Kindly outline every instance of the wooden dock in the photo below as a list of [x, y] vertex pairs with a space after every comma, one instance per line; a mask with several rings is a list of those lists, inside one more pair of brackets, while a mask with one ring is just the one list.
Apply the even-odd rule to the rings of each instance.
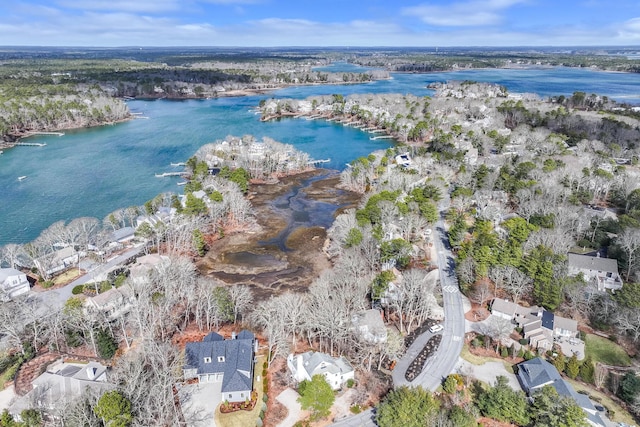
[[21, 142], [17, 142], [13, 145], [18, 146], [32, 146], [43, 147], [47, 145], [46, 143], [37, 143]]
[[166, 172], [159, 174], [155, 174], [155, 177], [166, 177], [177, 176], [181, 176], [186, 175], [186, 172]]
[[312, 160], [308, 162], [309, 165], [313, 165], [317, 164], [328, 163], [331, 161], [330, 157], [329, 159], [319, 160]]

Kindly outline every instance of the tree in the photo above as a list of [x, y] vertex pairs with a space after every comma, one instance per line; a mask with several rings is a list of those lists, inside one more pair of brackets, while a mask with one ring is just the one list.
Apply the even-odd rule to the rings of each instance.
[[198, 229], [194, 229], [192, 233], [193, 239], [193, 247], [196, 252], [199, 256], [204, 256], [206, 252], [206, 242], [205, 242], [203, 233]]
[[452, 394], [456, 392], [458, 386], [458, 382], [456, 376], [454, 375], [448, 375], [444, 381], [443, 384], [443, 390], [448, 394]]
[[569, 359], [565, 367], [565, 372], [570, 379], [575, 379], [578, 375], [580, 371], [580, 363], [577, 359], [577, 357], [574, 353]]
[[422, 387], [410, 388], [403, 386], [390, 392], [377, 408], [376, 420], [379, 427], [394, 427], [398, 426], [409, 427], [423, 427], [429, 424], [429, 420], [436, 416], [439, 408], [439, 404], [430, 391], [425, 391]]
[[107, 427], [126, 427], [130, 425], [132, 421], [131, 403], [123, 394], [116, 390], [105, 392], [100, 398], [96, 406], [94, 407], [94, 411], [98, 417], [102, 418]]
[[299, 387], [301, 396], [297, 399], [300, 402], [302, 409], [312, 411], [311, 419], [315, 421], [328, 416], [335, 399], [334, 393], [331, 387], [323, 375], [317, 374], [312, 377], [311, 381], [304, 380]]
[[497, 376], [495, 385], [487, 390], [479, 390], [476, 396], [476, 404], [483, 415], [501, 421], [512, 422], [519, 425], [527, 425], [529, 421], [528, 405], [525, 394], [520, 391], [516, 392], [509, 386], [507, 378], [503, 376]]
[[633, 403], [637, 398], [640, 393], [640, 379], [634, 372], [628, 371], [623, 377], [620, 382], [620, 386], [618, 392], [617, 390], [617, 395], [627, 403]]
[[185, 206], [182, 212], [187, 215], [203, 215], [207, 213], [207, 207], [205, 202], [201, 199], [195, 196], [191, 193], [187, 193], [186, 197]]
[[96, 343], [98, 354], [101, 358], [106, 359], [110, 359], [115, 353], [117, 351], [118, 345], [109, 330], [105, 329], [99, 329], [96, 335]]
[[565, 396], [559, 396], [557, 390], [552, 386], [546, 386], [533, 395], [534, 399], [531, 409], [532, 427], [586, 427], [590, 424], [587, 421], [585, 413], [572, 398]]
[[627, 270], [626, 275], [628, 281], [630, 277], [633, 264], [634, 265], [636, 254], [640, 248], [640, 228], [627, 228], [620, 234], [616, 240], [616, 242], [625, 253], [627, 257]]
[[590, 355], [588, 355], [583, 361], [580, 366], [579, 375], [582, 380], [587, 383], [592, 384], [594, 383], [595, 372], [595, 368], [594, 364]]

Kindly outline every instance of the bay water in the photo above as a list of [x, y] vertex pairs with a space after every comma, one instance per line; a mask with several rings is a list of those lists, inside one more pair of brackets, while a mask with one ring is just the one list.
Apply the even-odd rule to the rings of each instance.
[[[252, 110], [262, 99], [273, 97], [303, 98], [314, 95], [365, 93], [397, 93], [421, 96], [433, 94], [427, 87], [428, 83], [455, 80], [470, 80], [502, 84], [512, 92], [536, 93], [541, 96], [569, 95], [575, 91], [604, 95], [623, 102], [640, 103], [640, 76], [633, 74], [599, 72], [587, 69], [561, 68], [464, 70], [454, 72], [422, 74], [392, 74], [392, 79], [362, 84], [293, 87], [275, 91], [269, 95], [205, 100], [128, 100], [129, 108], [144, 117], [118, 124], [89, 129], [66, 131], [64, 136], [42, 136], [27, 138], [29, 142], [47, 143], [45, 147], [17, 147], [6, 150], [0, 157], [0, 245], [13, 242], [26, 243], [55, 221], [91, 216], [101, 219], [117, 208], [140, 205], [162, 192], [171, 191], [179, 193], [178, 178], [156, 178], [155, 173], [181, 171], [169, 164], [186, 161], [201, 145], [232, 135], [251, 134], [260, 139], [264, 136], [292, 145], [318, 159], [332, 159], [325, 167], [340, 170], [349, 162], [372, 151], [390, 146], [390, 141], [369, 139], [370, 135], [355, 129], [331, 123], [296, 119], [262, 122]], [[322, 69], [327, 71], [346, 72], [357, 71], [352, 66], [338, 63]]]

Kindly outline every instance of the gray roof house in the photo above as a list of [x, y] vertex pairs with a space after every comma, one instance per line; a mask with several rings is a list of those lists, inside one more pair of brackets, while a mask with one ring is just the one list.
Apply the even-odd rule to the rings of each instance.
[[129, 312], [135, 302], [135, 298], [133, 290], [129, 285], [125, 284], [118, 288], [113, 288], [108, 290], [93, 297], [87, 298], [84, 303], [86, 311], [90, 311], [94, 310], [101, 313], [110, 321], [112, 321]]
[[365, 341], [371, 343], [379, 343], [386, 342], [387, 338], [387, 330], [382, 317], [382, 314], [379, 310], [371, 309], [352, 315], [352, 330]]
[[310, 351], [297, 355], [290, 354], [287, 359], [287, 364], [293, 378], [298, 382], [306, 380], [311, 380], [314, 375], [323, 375], [331, 387], [335, 390], [339, 389], [350, 379], [354, 379], [355, 375], [354, 370], [350, 364], [343, 356], [336, 358], [324, 353]]
[[79, 255], [72, 246], [68, 246], [38, 258], [34, 259], [35, 266], [43, 273], [50, 275], [60, 272], [68, 268], [76, 265], [79, 261]]
[[107, 380], [107, 367], [97, 362], [81, 363], [69, 363], [59, 360], [48, 367], [46, 371], [36, 378], [32, 383], [33, 389], [25, 395], [18, 398], [10, 405], [9, 412], [16, 417], [25, 409], [34, 408], [39, 408], [47, 412], [55, 409], [59, 402], [70, 401], [91, 389], [98, 391], [106, 391], [114, 387]]
[[563, 379], [553, 365], [540, 357], [539, 357], [517, 364], [518, 369], [516, 374], [521, 386], [527, 395], [531, 397], [536, 392], [546, 386], [553, 386], [559, 395], [571, 398], [582, 408], [586, 415], [590, 425], [606, 427], [609, 425], [605, 419], [604, 415], [598, 412], [587, 396], [576, 392], [570, 384]]
[[578, 326], [577, 321], [559, 316], [538, 306], [524, 307], [506, 300], [495, 298], [492, 303], [491, 314], [513, 322], [523, 329], [524, 338], [529, 340], [530, 345], [534, 348], [549, 350], [556, 344], [560, 346], [564, 354], [570, 355], [575, 353], [578, 359], [582, 360], [585, 356], [584, 349], [584, 342], [578, 338]]
[[30, 289], [30, 284], [25, 273], [13, 268], [0, 268], [0, 300], [8, 300], [28, 292]]
[[251, 332], [243, 330], [238, 335], [226, 340], [219, 334], [212, 332], [205, 336], [201, 342], [186, 343], [185, 352], [185, 364], [183, 371], [185, 379], [197, 378], [201, 383], [221, 382], [221, 400], [231, 402], [243, 402], [251, 397], [251, 393], [253, 389], [254, 359], [254, 353], [257, 348], [257, 341]]
[[599, 291], [605, 291], [607, 288], [614, 291], [622, 288], [623, 284], [621, 277], [619, 274], [617, 260], [600, 257], [599, 254], [595, 256], [568, 253], [568, 268], [569, 274], [574, 275], [582, 273], [586, 280], [595, 280]]

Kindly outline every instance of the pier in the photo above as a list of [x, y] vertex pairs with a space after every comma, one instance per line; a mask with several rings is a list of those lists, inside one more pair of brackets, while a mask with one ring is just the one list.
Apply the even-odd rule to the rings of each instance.
[[18, 146], [32, 146], [43, 147], [47, 145], [46, 143], [37, 143], [21, 142], [17, 142], [13, 145]]
[[309, 165], [313, 165], [325, 163], [329, 163], [331, 161], [330, 157], [329, 159], [319, 160], [312, 160], [308, 162]]
[[171, 163], [169, 164], [173, 167], [186, 166], [186, 163], [184, 162], [180, 162], [178, 163]]
[[65, 134], [61, 132], [49, 132], [40, 131], [36, 132], [29, 132], [29, 136], [34, 135], [49, 135], [60, 136], [64, 136]]
[[395, 139], [393, 138], [395, 137], [386, 135], [382, 135], [380, 136], [372, 137], [368, 138], [371, 140], [388, 139]]
[[166, 177], [177, 176], [181, 176], [186, 175], [186, 172], [166, 172], [159, 174], [155, 174], [155, 177]]

